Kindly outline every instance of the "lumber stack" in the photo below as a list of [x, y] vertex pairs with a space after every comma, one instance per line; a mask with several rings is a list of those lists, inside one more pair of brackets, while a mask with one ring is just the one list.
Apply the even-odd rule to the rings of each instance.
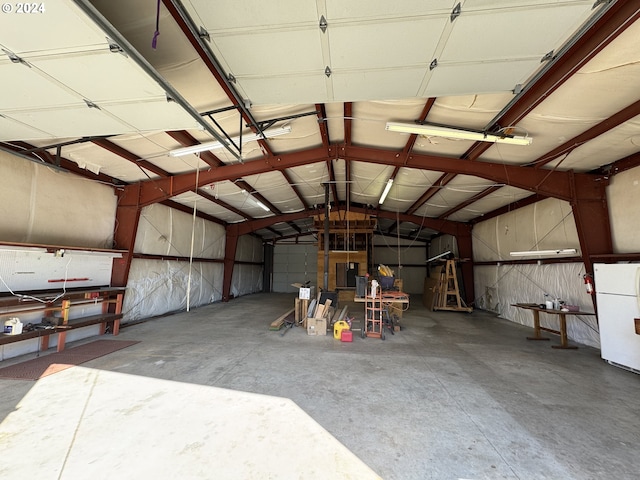
[[276, 331], [280, 330], [284, 324], [285, 323], [285, 319], [294, 313], [294, 309], [291, 309], [279, 317], [270, 324], [269, 330]]

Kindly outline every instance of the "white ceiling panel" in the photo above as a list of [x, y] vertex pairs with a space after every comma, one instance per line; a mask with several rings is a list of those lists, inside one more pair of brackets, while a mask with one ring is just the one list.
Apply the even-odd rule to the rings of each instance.
[[25, 57], [29, 64], [53, 78], [78, 94], [82, 97], [97, 103], [105, 101], [111, 101], [115, 98], [121, 100], [166, 96], [164, 89], [156, 82], [140, 69], [132, 65], [132, 60], [119, 53], [112, 53], [107, 49], [100, 51], [75, 53], [70, 55], [50, 55], [33, 58]]
[[[395, 2], [391, 2], [380, 0], [351, 0], [347, 2], [343, 0], [325, 0], [326, 8], [328, 14], [331, 19], [335, 19], [339, 21], [352, 20], [356, 18], [359, 20], [373, 18], [413, 17], [425, 14], [425, 0], [406, 0]], [[448, 15], [457, 2], [450, 0], [429, 0], [428, 5], [428, 10], [431, 15]]]
[[[434, 51], [447, 17], [408, 17], [400, 18], [395, 21], [384, 19], [374, 22], [368, 21], [361, 23], [331, 24], [327, 32], [331, 54], [331, 68], [337, 70], [347, 70], [391, 68], [399, 68], [409, 65], [422, 65], [423, 69], [428, 66], [433, 58]], [[422, 48], [407, 48], [408, 45], [420, 45]]]
[[28, 140], [48, 138], [54, 138], [54, 136], [46, 132], [34, 128], [28, 125], [6, 117], [0, 113], [0, 141], [10, 141], [18, 139], [23, 140]]
[[0, 113], [15, 109], [23, 109], [42, 108], [75, 104], [82, 100], [78, 95], [61, 87], [25, 64], [15, 63], [8, 61], [0, 61], [0, 77], [2, 81], [2, 88], [0, 88]]
[[211, 0], [185, 0], [184, 4], [186, 9], [200, 21], [209, 31], [220, 30], [227, 31], [237, 29], [253, 31], [258, 27], [270, 26], [278, 28], [306, 22], [317, 25], [319, 17], [315, 0], [278, 0], [277, 6], [271, 3], [260, 0], [247, 0], [240, 2], [236, 0], [219, 0], [215, 2], [215, 8], [211, 8]]
[[[255, 33], [248, 35], [227, 35], [215, 37], [216, 47], [221, 53], [232, 74], [238, 78], [254, 75], [261, 75], [268, 76], [272, 75], [301, 74], [323, 71], [325, 67], [322, 56], [320, 45], [320, 31], [315, 24], [313, 27], [280, 31], [272, 31]], [[287, 55], [268, 55], [269, 50], [280, 49], [286, 44]]]
[[36, 2], [37, 6], [42, 5], [44, 12], [17, 14], [18, 5], [29, 8], [33, 6], [33, 2], [18, 3], [14, 2], [6, 3], [13, 9], [13, 13], [3, 13], [0, 19], [3, 43], [14, 53], [19, 54], [47, 51], [76, 50], [81, 47], [107, 46], [107, 41], [103, 32], [90, 20], [69, 0], [58, 0], [54, 2]]
[[345, 71], [336, 70], [331, 76], [333, 92], [332, 97], [321, 101], [351, 101], [375, 99], [397, 99], [417, 96], [424, 73], [424, 68], [416, 67], [414, 68], [392, 69], [382, 69], [358, 71], [351, 70]]
[[[80, 105], [67, 106], [64, 110], [58, 109], [19, 111], [12, 112], [10, 117], [43, 130], [57, 137], [90, 136], [109, 134], [128, 133], [132, 128], [122, 123], [96, 108], [89, 108], [85, 103]], [[60, 123], [60, 117], [64, 113], [65, 121]]]
[[100, 105], [101, 109], [111, 114], [132, 127], [128, 131], [143, 131], [195, 129], [199, 126], [198, 122], [181, 107], [177, 104], [169, 101], [163, 96], [155, 99], [149, 98], [141, 101], [133, 102], [106, 104]]
[[[46, 12], [26, 14], [3, 14], [0, 19], [3, 23], [0, 33], [3, 47], [20, 57], [20, 61], [9, 63], [4, 58], [0, 66], [0, 74], [7, 86], [0, 95], [0, 113], [30, 126], [36, 131], [43, 131], [45, 136], [65, 137], [120, 134], [138, 131], [198, 128], [198, 122], [179, 105], [167, 103], [165, 89], [129, 56], [110, 52], [107, 34], [69, 0], [45, 6]], [[104, 110], [86, 108], [85, 101], [104, 106]], [[28, 4], [7, 4], [8, 8], [26, 8]], [[59, 119], [63, 113], [67, 117], [63, 123]], [[147, 102], [144, 109], [139, 105]]]
[[238, 84], [243, 93], [244, 98], [250, 99], [254, 104], [280, 104], [301, 103], [313, 103], [329, 101], [333, 101], [333, 96], [328, 94], [326, 78], [323, 69], [315, 73], [291, 76], [274, 76], [268, 77], [259, 75], [248, 77], [237, 77]]
[[517, 84], [522, 84], [540, 64], [539, 59], [522, 59], [520, 60], [498, 60], [489, 62], [477, 63], [472, 62], [455, 64], [439, 63], [437, 67], [430, 72], [426, 85], [418, 92], [418, 96], [431, 97], [457, 95], [466, 95], [470, 93], [490, 93], [510, 91], [514, 89]]
[[438, 63], [480, 62], [507, 59], [519, 59], [534, 58], [539, 62], [545, 54], [556, 48], [570, 36], [587, 18], [591, 14], [593, 2], [556, 2], [555, 8], [538, 8], [539, 2], [520, 2], [531, 7], [514, 8], [514, 2], [502, 2], [489, 9], [487, 3], [468, 1], [463, 5], [461, 15], [455, 19], [453, 29], [443, 50], [438, 59]]

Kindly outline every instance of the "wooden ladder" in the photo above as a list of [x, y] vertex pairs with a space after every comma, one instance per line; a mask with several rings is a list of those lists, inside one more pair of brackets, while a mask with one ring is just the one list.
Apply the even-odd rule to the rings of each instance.
[[436, 288], [436, 297], [434, 303], [434, 310], [444, 310], [470, 312], [474, 309], [466, 306], [460, 295], [457, 277], [455, 260], [447, 260], [444, 271], [441, 272], [439, 282]]

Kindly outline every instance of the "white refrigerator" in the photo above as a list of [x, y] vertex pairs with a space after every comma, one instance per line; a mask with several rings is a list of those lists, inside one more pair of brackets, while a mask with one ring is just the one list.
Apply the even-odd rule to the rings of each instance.
[[640, 319], [640, 263], [638, 264], [594, 264], [594, 275], [599, 326], [601, 347], [601, 357], [611, 364], [640, 374], [640, 332], [636, 332], [636, 319]]

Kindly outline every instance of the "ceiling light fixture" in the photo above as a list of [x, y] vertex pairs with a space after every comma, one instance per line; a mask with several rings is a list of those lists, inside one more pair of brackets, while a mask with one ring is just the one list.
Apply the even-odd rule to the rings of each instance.
[[468, 130], [429, 124], [416, 124], [406, 123], [386, 122], [385, 129], [392, 132], [407, 133], [428, 136], [433, 136], [475, 141], [482, 141], [496, 143], [502, 143], [516, 145], [531, 145], [533, 138], [526, 136], [502, 135], [498, 133], [491, 133], [480, 131]]
[[574, 248], [568, 248], [564, 249], [548, 250], [524, 251], [520, 251], [510, 252], [510, 256], [539, 256], [544, 255], [548, 256], [559, 255], [569, 255], [576, 254], [577, 250]]
[[378, 204], [382, 205], [386, 198], [390, 190], [393, 183], [393, 178], [390, 178], [387, 182]]
[[261, 202], [255, 198], [247, 191], [243, 189], [242, 192], [253, 205], [259, 207], [268, 212], [272, 211], [265, 205]]
[[[214, 141], [176, 149], [169, 152], [169, 156], [173, 157], [177, 157], [186, 155], [199, 153], [205, 151], [220, 149], [226, 147], [220, 142]], [[242, 144], [259, 139], [276, 137], [287, 134], [291, 132], [291, 126], [285, 126], [277, 128], [263, 131], [264, 135], [254, 133], [242, 136]], [[230, 139], [236, 146], [240, 140], [240, 137], [234, 137]]]

